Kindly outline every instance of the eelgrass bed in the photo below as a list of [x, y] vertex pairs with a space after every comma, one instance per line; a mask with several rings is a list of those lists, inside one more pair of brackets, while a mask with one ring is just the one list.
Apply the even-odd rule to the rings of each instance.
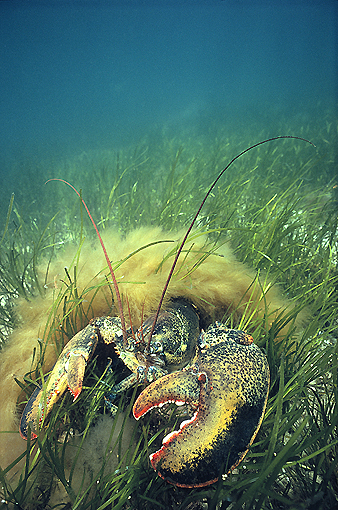
[[[267, 287], [276, 284], [292, 304], [268, 321], [269, 311], [258, 317], [247, 308], [228, 311], [223, 319], [228, 326], [247, 329], [267, 355], [271, 373], [271, 385], [266, 413], [257, 437], [244, 460], [232, 473], [222, 476], [216, 484], [198, 489], [175, 488], [157, 477], [148, 464], [148, 456], [166, 427], [177, 427], [178, 414], [173, 408], [148, 417], [138, 424], [129, 417], [136, 389], [120, 402], [117, 419], [113, 421], [104, 402], [108, 384], [113, 377], [96, 359], [88, 366], [82, 394], [74, 404], [68, 393], [53, 410], [43, 433], [38, 439], [38, 452], [28, 440], [26, 452], [9, 466], [1, 465], [1, 508], [144, 509], [310, 509], [332, 509], [338, 506], [337, 332], [338, 328], [337, 284], [337, 185], [333, 168], [337, 130], [333, 120], [328, 117], [323, 124], [291, 133], [309, 138], [317, 145], [317, 150], [298, 140], [283, 140], [254, 149], [230, 167], [209, 198], [197, 221], [195, 236], [208, 234], [208, 243], [198, 262], [201, 267], [208, 256], [226, 241], [230, 241], [237, 258], [255, 271], [254, 284], [262, 289], [263, 302]], [[39, 332], [41, 349], [35, 352], [31, 372], [19, 384], [23, 387], [20, 403], [33, 391], [35, 380], [41, 377], [46, 342], [56, 342], [55, 348], [60, 353], [62, 346], [53, 332], [58, 328], [65, 338], [70, 338], [91, 319], [91, 300], [101, 291], [89, 282], [86, 290], [79, 291], [76, 282], [79, 257], [85, 236], [95, 246], [98, 242], [79, 199], [61, 182], [51, 182], [42, 187], [43, 182], [54, 177], [66, 179], [80, 189], [102, 233], [112, 227], [123, 235], [140, 226], [159, 226], [169, 233], [187, 228], [211, 182], [237, 152], [272, 134], [266, 131], [238, 139], [220, 128], [193, 140], [186, 135], [144, 140], [135, 147], [117, 151], [84, 154], [54, 167], [40, 168], [26, 186], [25, 199], [7, 200], [8, 210], [3, 211], [3, 234], [0, 246], [0, 314], [1, 340], [4, 350], [13, 327], [21, 327], [15, 304], [18, 297], [30, 303], [42, 298], [51, 284], [49, 268], [54, 259], [62, 260], [65, 247], [73, 252], [73, 264], [55, 282], [54, 303], [49, 312], [45, 329]], [[285, 325], [289, 332], [276, 341]], [[281, 126], [278, 134], [292, 134]], [[119, 265], [113, 252], [110, 258]], [[113, 304], [113, 289], [108, 294]]]

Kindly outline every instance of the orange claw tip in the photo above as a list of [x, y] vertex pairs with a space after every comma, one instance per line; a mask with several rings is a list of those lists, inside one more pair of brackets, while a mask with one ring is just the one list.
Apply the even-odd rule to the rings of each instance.
[[[23, 432], [22, 434], [21, 427], [19, 430], [21, 438], [27, 441], [28, 437], [28, 433], [26, 431], [25, 435]], [[31, 440], [33, 440], [37, 438], [37, 435], [33, 432], [31, 432]], [[28, 427], [27, 430], [28, 432]]]
[[86, 362], [82, 354], [73, 354], [71, 353], [69, 358], [67, 370], [67, 376], [68, 386], [69, 390], [73, 396], [73, 402], [77, 399], [80, 394], [82, 390], [82, 384], [84, 376], [86, 366]]
[[76, 399], [77, 399], [80, 394], [82, 390], [82, 386], [78, 388], [74, 391], [70, 388], [69, 389], [69, 390], [71, 393], [73, 397], [73, 401], [74, 403]]

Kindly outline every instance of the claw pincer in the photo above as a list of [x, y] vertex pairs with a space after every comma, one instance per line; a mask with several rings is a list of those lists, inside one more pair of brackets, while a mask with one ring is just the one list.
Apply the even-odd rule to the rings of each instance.
[[230, 471], [243, 459], [255, 437], [262, 421], [266, 404], [269, 386], [269, 369], [266, 357], [254, 343], [252, 337], [241, 331], [227, 330], [223, 325], [218, 324], [209, 328], [203, 336], [203, 346], [192, 361], [191, 365], [178, 372], [171, 373], [154, 382], [143, 391], [134, 405], [134, 415], [137, 420], [151, 409], [169, 402], [181, 403], [186, 402], [197, 408], [192, 418], [182, 423], [179, 431], [174, 431], [164, 438], [162, 448], [150, 456], [151, 464], [160, 476], [169, 482], [182, 487], [195, 487], [208, 485], [216, 481], [222, 473]]
[[[81, 392], [83, 379], [87, 362], [91, 357], [99, 341], [98, 328], [94, 320], [89, 325], [79, 332], [66, 344], [49, 376], [46, 386], [39, 385], [35, 390], [28, 401], [21, 418], [19, 431], [22, 438], [27, 439], [28, 427], [30, 424], [32, 431], [32, 437], [36, 437], [35, 431], [37, 430], [49, 413], [55, 403], [66, 390], [68, 388], [72, 394], [75, 401]], [[116, 335], [121, 331], [121, 327], [117, 318], [110, 318]]]

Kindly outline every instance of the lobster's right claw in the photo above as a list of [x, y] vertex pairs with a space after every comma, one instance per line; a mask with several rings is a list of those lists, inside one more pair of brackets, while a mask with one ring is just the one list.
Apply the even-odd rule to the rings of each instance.
[[67, 385], [75, 400], [81, 392], [82, 388], [82, 383], [87, 362], [92, 355], [98, 342], [97, 326], [90, 324], [79, 332], [67, 343], [49, 376], [46, 388], [41, 386], [37, 387], [31, 396], [26, 405], [21, 418], [19, 431], [22, 438], [27, 440], [28, 426], [30, 425], [32, 432], [32, 438], [36, 437], [35, 432], [49, 413], [55, 403], [66, 390]]
[[262, 421], [266, 404], [269, 387], [269, 367], [265, 356], [253, 342], [252, 337], [241, 331], [231, 330], [218, 326], [209, 329], [206, 334], [209, 345], [198, 353], [190, 366], [180, 371], [169, 374], [156, 381], [143, 390], [134, 405], [134, 417], [138, 419], [151, 409], [169, 402], [180, 404], [187, 402], [196, 409], [193, 417], [181, 424], [179, 431], [172, 432], [164, 438], [162, 448], [150, 456], [151, 463], [156, 472], [168, 482], [181, 487], [201, 487], [214, 483], [222, 472], [231, 471], [244, 457], [255, 437]]

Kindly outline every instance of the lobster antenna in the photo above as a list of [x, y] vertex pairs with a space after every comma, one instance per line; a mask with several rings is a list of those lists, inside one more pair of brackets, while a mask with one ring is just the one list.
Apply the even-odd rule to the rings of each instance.
[[226, 166], [219, 174], [210, 187], [200, 205], [184, 237], [178, 250], [173, 263], [166, 282], [163, 290], [151, 329], [147, 345], [147, 350], [149, 351], [150, 344], [151, 340], [165, 295], [179, 257], [187, 239], [202, 208], [208, 197], [215, 186], [224, 173], [230, 166], [233, 162], [246, 153], [252, 149], [268, 142], [281, 139], [295, 139], [304, 141], [310, 144], [314, 147], [317, 147], [312, 142], [304, 138], [296, 136], [288, 135], [282, 135], [263, 140], [247, 148], [235, 156]]
[[108, 265], [110, 273], [112, 277], [114, 287], [117, 300], [119, 313], [123, 335], [123, 340], [126, 345], [127, 341], [127, 336], [121, 298], [117, 282], [110, 260], [104, 244], [95, 222], [84, 200], [80, 194], [74, 186], [65, 180], [58, 178], [53, 178], [46, 181], [45, 184], [51, 181], [58, 181], [62, 182], [66, 184], [74, 190], [81, 200], [93, 225], [100, 242], [102, 248], [105, 256], [106, 261]]

